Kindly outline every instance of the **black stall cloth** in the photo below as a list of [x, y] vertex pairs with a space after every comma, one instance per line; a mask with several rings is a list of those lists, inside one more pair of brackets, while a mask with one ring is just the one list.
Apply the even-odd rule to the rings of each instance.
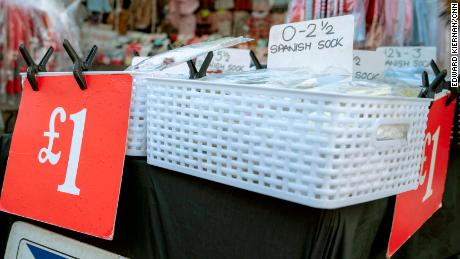
[[[394, 203], [393, 197], [339, 209], [329, 210], [316, 209], [212, 182], [190, 176], [148, 165], [144, 159], [126, 158], [114, 240], [107, 241], [2, 213], [0, 213], [0, 257], [4, 250], [9, 229], [15, 220], [24, 220], [89, 244], [132, 258], [316, 258], [384, 258], [391, 226]], [[457, 201], [459, 184], [460, 158], [452, 156], [447, 180], [443, 206], [401, 249], [393, 258], [447, 258], [460, 253], [460, 206]], [[0, 180], [3, 176], [9, 145], [10, 135], [3, 135], [0, 139], [2, 145], [0, 151]]]

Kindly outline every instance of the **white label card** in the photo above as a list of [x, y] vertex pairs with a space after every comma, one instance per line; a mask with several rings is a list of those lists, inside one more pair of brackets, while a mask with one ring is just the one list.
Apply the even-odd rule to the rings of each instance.
[[48, 258], [60, 259], [89, 258], [114, 259], [129, 259], [124, 257], [78, 241], [27, 223], [17, 221], [13, 225], [10, 232], [4, 258], [29, 259]]
[[[225, 48], [225, 49], [218, 50], [213, 52], [214, 56], [208, 68], [208, 71], [237, 72], [248, 71], [250, 67], [251, 61], [249, 51], [248, 49]], [[204, 61], [206, 54], [201, 56], [197, 57], [196, 62], [197, 69], [199, 69]]]
[[382, 80], [384, 76], [385, 64], [384, 66], [385, 58], [382, 53], [374, 51], [356, 50], [352, 52], [354, 53], [353, 62], [353, 79], [360, 80]]
[[376, 51], [381, 52], [385, 55], [385, 68], [402, 68], [406, 67], [425, 68], [429, 68], [431, 60], [436, 60], [436, 47], [379, 47]]
[[[189, 69], [187, 63], [184, 62], [184, 63], [179, 64], [165, 69], [160, 71], [155, 71], [154, 74], [159, 75], [181, 75], [188, 76], [189, 74]], [[149, 57], [133, 57], [131, 66], [132, 65], [136, 65], [148, 58]]]
[[353, 65], [352, 61], [353, 57], [354, 19], [352, 15], [342, 16], [316, 20], [272, 26], [270, 31], [267, 64], [268, 68], [276, 68], [305, 67], [311, 69], [312, 73], [320, 73], [331, 67], [340, 69], [347, 73], [351, 74], [353, 70]]

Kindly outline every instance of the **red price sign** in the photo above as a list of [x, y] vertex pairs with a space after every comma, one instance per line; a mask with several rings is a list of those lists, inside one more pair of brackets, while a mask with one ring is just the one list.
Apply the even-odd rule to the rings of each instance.
[[54, 76], [37, 76], [39, 91], [33, 91], [28, 81], [24, 82], [23, 94], [11, 146], [0, 202], [0, 210], [110, 240], [113, 235], [124, 161], [132, 84], [132, 76], [125, 74], [105, 74], [103, 75], [86, 75], [87, 89], [81, 90], [72, 75]]
[[452, 102], [449, 106], [446, 106], [447, 95], [434, 101], [428, 115], [428, 119], [424, 149], [424, 154], [419, 177], [419, 185], [417, 190], [407, 192], [397, 195], [392, 227], [387, 254], [387, 258], [391, 256], [442, 206], [442, 200], [448, 164], [450, 140], [452, 126], [456, 102]]

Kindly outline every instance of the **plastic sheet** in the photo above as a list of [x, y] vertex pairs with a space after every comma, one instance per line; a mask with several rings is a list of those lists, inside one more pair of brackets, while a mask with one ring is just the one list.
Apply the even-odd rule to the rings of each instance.
[[325, 75], [315, 75], [310, 73], [308, 68], [298, 68], [294, 69], [290, 68], [291, 69], [264, 69], [235, 73], [230, 73], [209, 75], [201, 80], [227, 83], [257, 85], [271, 87], [279, 87], [297, 89], [306, 89], [319, 86], [319, 85], [345, 80], [351, 80], [351, 76], [338, 73], [325, 73]]
[[395, 79], [388, 79], [383, 81], [343, 81], [319, 86], [315, 88], [309, 89], [310, 91], [323, 92], [338, 93], [355, 95], [372, 96], [388, 96], [411, 97], [418, 97], [421, 90], [421, 88], [417, 86], [409, 84], [407, 82]]
[[384, 76], [389, 80], [392, 80], [390, 79], [401, 81], [406, 83], [412, 86], [421, 86], [421, 76], [424, 71], [428, 72], [429, 80], [431, 81], [435, 78], [435, 74], [434, 76], [432, 69], [427, 69], [412, 67], [407, 67], [405, 68], [389, 69], [385, 70], [385, 72]]
[[[419, 86], [421, 82], [421, 78], [415, 79], [408, 76], [402, 80], [395, 78], [389, 78], [382, 81], [353, 81], [350, 75], [334, 73], [326, 73], [319, 75], [309, 73], [309, 69], [304, 68], [296, 69], [264, 69], [239, 73], [233, 73], [210, 75], [200, 80], [227, 83], [256, 85], [266, 87], [272, 87], [296, 89], [301, 89], [310, 91], [371, 96], [392, 96], [417, 97], [421, 89]], [[411, 71], [406, 74], [412, 75]]]
[[194, 59], [199, 56], [217, 50], [224, 48], [231, 47], [238, 44], [247, 42], [253, 40], [248, 38], [242, 37], [226, 37], [215, 40], [197, 43], [178, 48], [156, 55], [145, 60], [136, 65], [132, 65], [125, 70], [137, 72], [150, 72], [159, 71], [185, 62]]

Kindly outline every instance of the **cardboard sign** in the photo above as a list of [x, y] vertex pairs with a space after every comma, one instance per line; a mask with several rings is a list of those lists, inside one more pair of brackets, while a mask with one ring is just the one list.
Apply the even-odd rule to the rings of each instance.
[[367, 80], [371, 81], [376, 80], [382, 80], [384, 75], [385, 67], [384, 65], [385, 59], [384, 55], [382, 53], [374, 51], [354, 50], [353, 53], [354, 57], [353, 58], [353, 79], [360, 80]]
[[376, 51], [383, 53], [385, 56], [385, 68], [402, 68], [406, 67], [425, 68], [430, 68], [430, 64], [431, 60], [436, 60], [436, 47], [379, 47]]
[[314, 73], [320, 73], [332, 67], [337, 68], [351, 74], [353, 70], [353, 49], [354, 27], [354, 19], [352, 15], [335, 17], [273, 26], [270, 31], [267, 64], [268, 68], [277, 68], [304, 67], [308, 68]]
[[[176, 75], [189, 76], [189, 69], [187, 63], [180, 63], [180, 64], [170, 67], [167, 68], [163, 70], [155, 71], [154, 75], [160, 75], [164, 76], [169, 75]], [[136, 65], [149, 57], [133, 57], [132, 61], [132, 65]]]
[[113, 236], [124, 161], [132, 84], [132, 77], [127, 74], [85, 74], [88, 89], [82, 91], [71, 74], [65, 75], [47, 75], [37, 76], [39, 91], [34, 92], [28, 81], [24, 82], [23, 93], [12, 141], [0, 201], [0, 210], [110, 240]]
[[[251, 61], [249, 51], [251, 51], [247, 49], [241, 49], [229, 48], [225, 49], [218, 50], [213, 52], [214, 55], [209, 67], [208, 66], [208, 71], [217, 72], [217, 71], [228, 72], [237, 72], [248, 71], [250, 67]], [[196, 62], [198, 68], [200, 68], [205, 59], [206, 55], [197, 57]]]
[[15, 222], [12, 227], [9, 236], [5, 254], [5, 258], [30, 259], [50, 259], [85, 258], [116, 259], [121, 259], [126, 258], [121, 256], [69, 238], [63, 236], [32, 225], [24, 222]]
[[443, 96], [435, 101], [429, 111], [424, 150], [424, 155], [419, 178], [419, 184], [418, 189], [397, 195], [392, 227], [387, 254], [387, 258], [391, 256], [442, 206], [442, 200], [448, 164], [450, 140], [452, 126], [456, 101], [452, 102], [447, 108], [445, 105], [447, 96]]

